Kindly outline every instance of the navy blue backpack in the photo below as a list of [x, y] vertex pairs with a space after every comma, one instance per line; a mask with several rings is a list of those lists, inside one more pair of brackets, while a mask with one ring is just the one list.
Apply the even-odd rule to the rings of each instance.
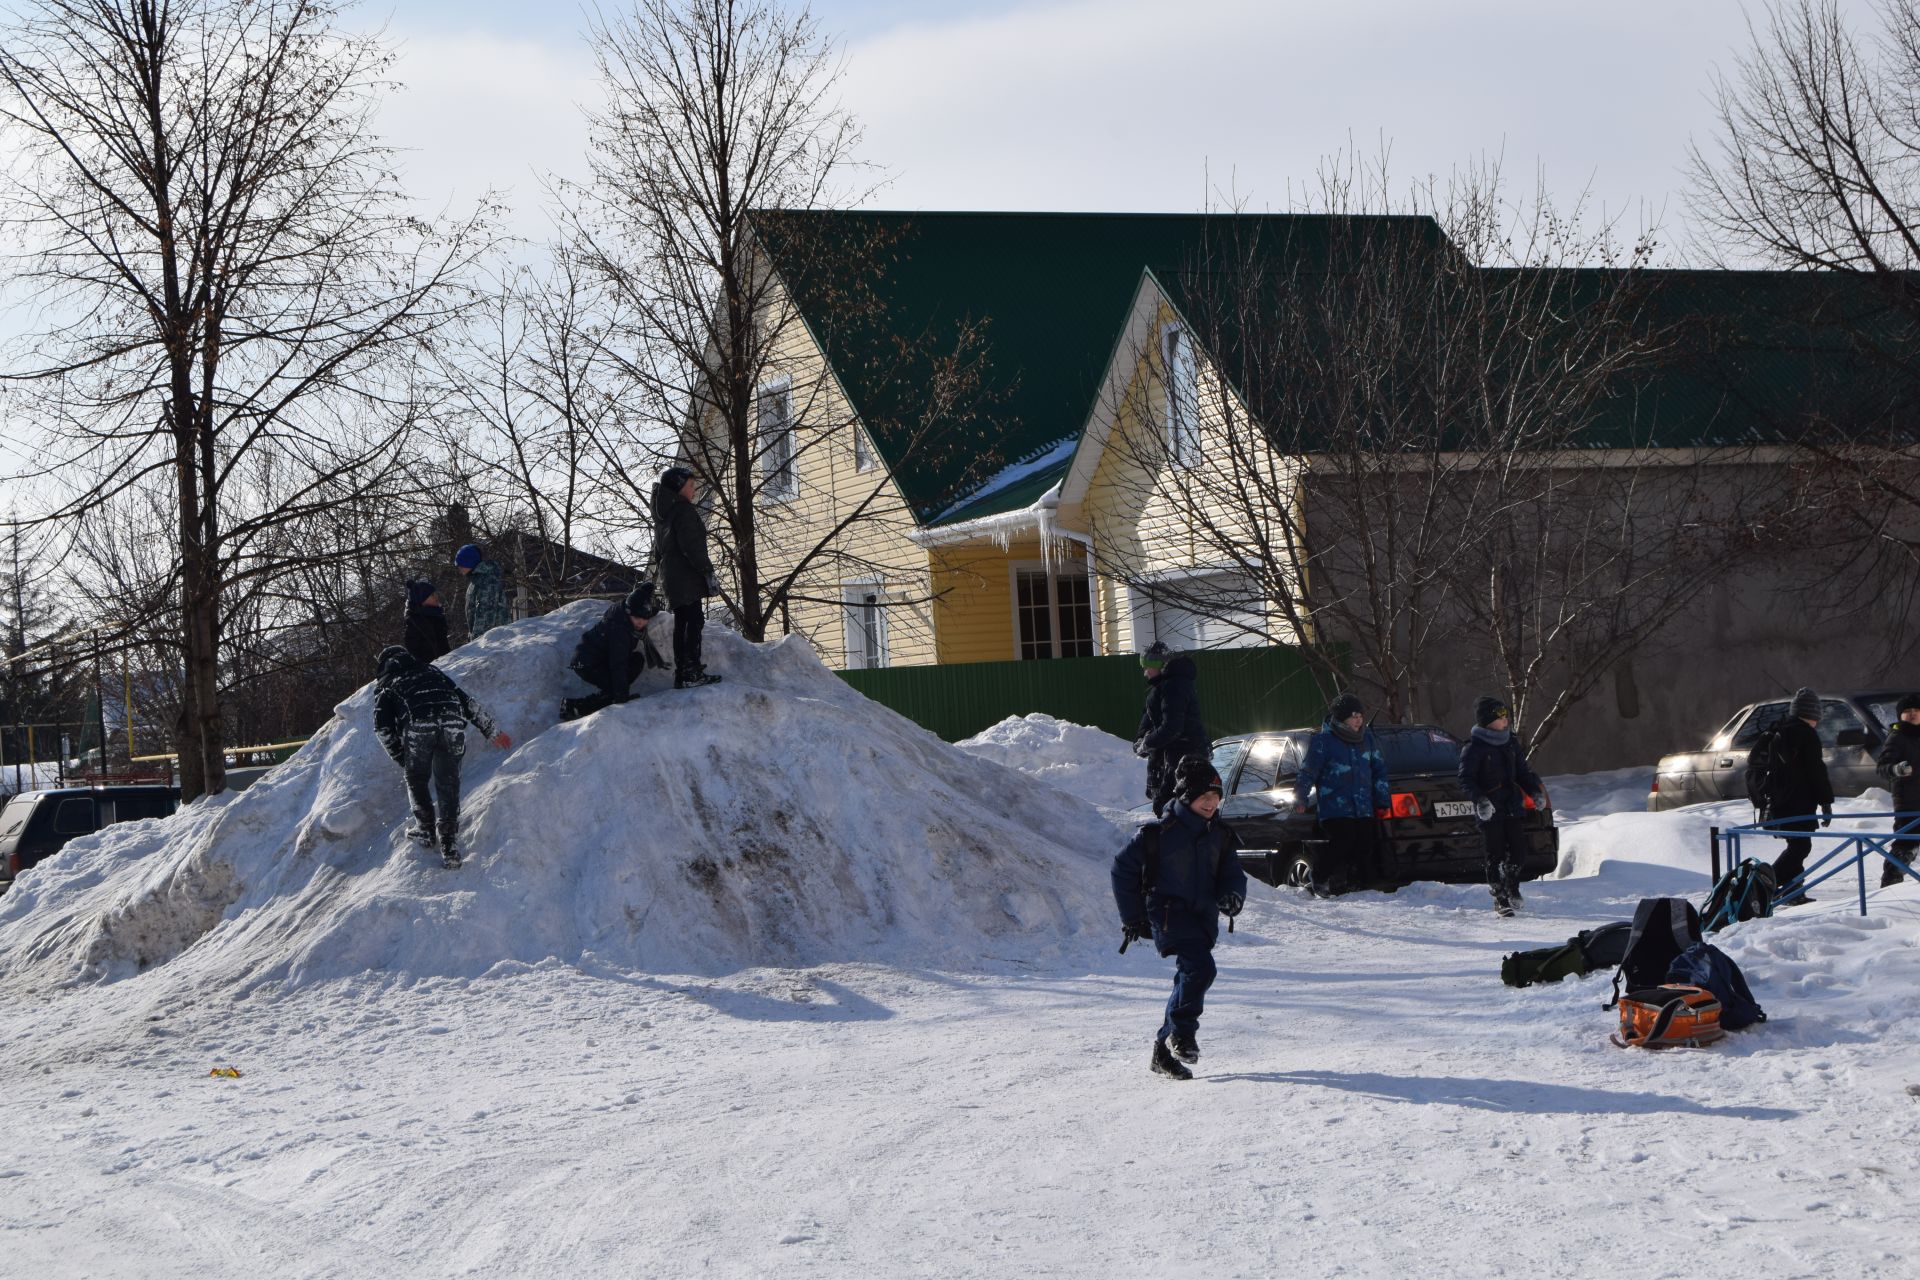
[[1727, 1030], [1737, 1030], [1766, 1021], [1766, 1014], [1754, 999], [1740, 969], [1724, 952], [1703, 940], [1690, 945], [1673, 960], [1667, 974], [1667, 982], [1699, 987], [1709, 991], [1722, 1005], [1720, 1025]]

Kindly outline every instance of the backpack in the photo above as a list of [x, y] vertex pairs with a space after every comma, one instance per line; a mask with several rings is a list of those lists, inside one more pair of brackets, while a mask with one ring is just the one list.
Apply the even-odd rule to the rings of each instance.
[[1716, 884], [1710, 894], [1703, 912], [1705, 932], [1716, 932], [1727, 925], [1751, 919], [1771, 916], [1777, 885], [1775, 873], [1771, 865], [1756, 859], [1744, 859]]
[[1696, 986], [1709, 991], [1721, 1005], [1720, 1025], [1727, 1030], [1737, 1030], [1766, 1021], [1766, 1014], [1754, 999], [1738, 966], [1718, 948], [1702, 941], [1690, 947], [1674, 960], [1667, 974], [1668, 983]]
[[1664, 982], [1669, 967], [1677, 956], [1702, 938], [1699, 914], [1689, 901], [1675, 898], [1649, 898], [1641, 901], [1637, 908], [1620, 966], [1614, 977], [1613, 998], [1605, 1007], [1610, 1009], [1620, 1002], [1622, 986], [1629, 992], [1655, 987]]
[[1763, 733], [1749, 753], [1744, 772], [1745, 793], [1763, 822], [1769, 813], [1770, 805], [1769, 795], [1775, 763], [1775, 748], [1779, 730], [1772, 728]]
[[1583, 931], [1560, 946], [1510, 954], [1503, 959], [1500, 976], [1506, 985], [1517, 987], [1559, 981], [1568, 975], [1577, 976], [1619, 966], [1631, 926], [1626, 921]]
[[1726, 1033], [1720, 1022], [1722, 1006], [1710, 991], [1693, 985], [1663, 984], [1630, 992], [1619, 999], [1620, 1031], [1609, 1038], [1619, 1048], [1701, 1047], [1723, 1038]]

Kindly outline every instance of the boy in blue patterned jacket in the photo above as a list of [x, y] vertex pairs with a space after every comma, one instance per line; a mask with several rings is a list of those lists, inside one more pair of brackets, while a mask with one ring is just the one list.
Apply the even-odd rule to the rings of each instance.
[[1365, 707], [1353, 693], [1343, 693], [1332, 702], [1322, 729], [1313, 735], [1295, 783], [1295, 810], [1305, 810], [1311, 795], [1317, 792], [1316, 818], [1329, 846], [1325, 865], [1329, 885], [1342, 880], [1362, 880], [1374, 863], [1376, 820], [1390, 811], [1391, 797], [1386, 765], [1371, 731], [1365, 727]]

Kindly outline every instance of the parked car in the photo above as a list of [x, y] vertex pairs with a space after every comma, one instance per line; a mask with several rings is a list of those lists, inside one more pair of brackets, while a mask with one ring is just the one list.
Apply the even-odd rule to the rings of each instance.
[[[1790, 697], [1746, 705], [1733, 715], [1701, 750], [1666, 755], [1658, 762], [1645, 807], [1652, 812], [1700, 803], [1746, 799], [1745, 774], [1748, 755], [1764, 733], [1788, 716]], [[1836, 796], [1855, 795], [1880, 784], [1875, 767], [1875, 757], [1897, 715], [1895, 708], [1902, 693], [1821, 694], [1822, 715], [1817, 730]]]
[[[1377, 725], [1372, 728], [1388, 770], [1392, 797], [1391, 815], [1381, 820], [1376, 865], [1364, 868], [1333, 867], [1312, 809], [1294, 810], [1293, 785], [1314, 729], [1300, 729], [1240, 735], [1216, 741], [1212, 759], [1227, 791], [1220, 814], [1234, 825], [1242, 843], [1240, 858], [1249, 875], [1273, 885], [1294, 884], [1318, 893], [1335, 893], [1354, 888], [1395, 888], [1419, 880], [1471, 883], [1485, 882], [1485, 853], [1471, 804], [1457, 780], [1462, 743], [1446, 730], [1430, 725]], [[1532, 879], [1551, 871], [1558, 863], [1558, 839], [1549, 805], [1536, 809], [1529, 799], [1527, 822], [1530, 850], [1523, 864], [1523, 878]]]
[[0, 890], [7, 888], [19, 873], [58, 852], [69, 840], [119, 822], [168, 816], [177, 810], [179, 789], [163, 785], [110, 785], [90, 788], [78, 787], [24, 792], [12, 797], [0, 811]]

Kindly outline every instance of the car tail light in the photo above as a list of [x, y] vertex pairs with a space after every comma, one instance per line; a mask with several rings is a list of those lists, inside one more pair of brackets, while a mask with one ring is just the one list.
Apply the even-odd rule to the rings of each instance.
[[1656, 775], [1652, 782], [1650, 789], [1651, 793], [1658, 793], [1660, 788], [1658, 776]]
[[1421, 816], [1421, 809], [1417, 796], [1411, 793], [1396, 793], [1391, 796], [1391, 813], [1394, 818], [1416, 818]]

